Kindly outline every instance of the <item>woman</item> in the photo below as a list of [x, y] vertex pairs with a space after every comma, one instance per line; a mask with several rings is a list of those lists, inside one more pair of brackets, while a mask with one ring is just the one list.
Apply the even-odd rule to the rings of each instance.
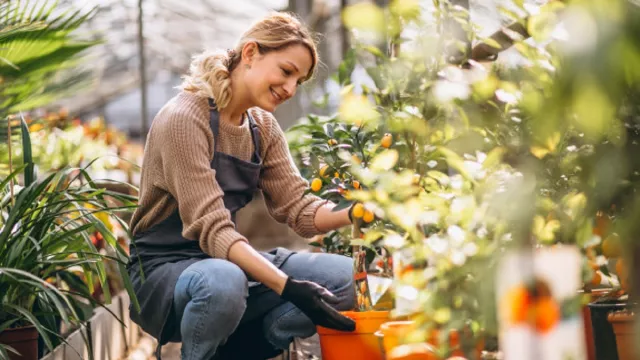
[[132, 309], [131, 318], [162, 344], [172, 341], [182, 341], [182, 359], [232, 358], [237, 359], [262, 359], [274, 356], [287, 347], [293, 338], [311, 336], [318, 325], [351, 332], [356, 324], [336, 311], [353, 308], [352, 261], [348, 257], [326, 254], [296, 254], [281, 248], [269, 253], [258, 253], [235, 228], [235, 213], [249, 202], [257, 188], [263, 191], [270, 214], [278, 221], [285, 222], [301, 236], [310, 237], [350, 224], [349, 210], [331, 211], [335, 205], [311, 195], [302, 196], [308, 184], [300, 175], [291, 158], [283, 132], [272, 114], [278, 105], [294, 96], [299, 85], [311, 77], [318, 61], [315, 45], [307, 30], [290, 14], [275, 13], [254, 24], [242, 37], [234, 50], [204, 53], [195, 58], [178, 94], [161, 109], [154, 120], [146, 143], [142, 169], [139, 204], [131, 223], [134, 241], [129, 269], [141, 308], [139, 313]]

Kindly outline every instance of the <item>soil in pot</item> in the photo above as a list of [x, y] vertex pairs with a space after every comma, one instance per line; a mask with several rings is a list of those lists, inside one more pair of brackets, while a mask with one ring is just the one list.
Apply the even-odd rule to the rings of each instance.
[[591, 316], [592, 331], [595, 348], [595, 357], [599, 360], [619, 360], [616, 343], [616, 338], [611, 324], [608, 320], [608, 315], [615, 311], [623, 310], [627, 307], [626, 303], [613, 299], [615, 300], [604, 300], [593, 302], [588, 305]]
[[638, 359], [637, 348], [635, 333], [635, 318], [634, 313], [628, 310], [611, 312], [608, 316], [608, 320], [611, 324], [616, 338], [616, 344], [619, 360], [633, 360]]
[[356, 324], [356, 329], [352, 332], [342, 332], [318, 326], [317, 329], [319, 336], [323, 360], [383, 360], [384, 358], [378, 337], [375, 336], [381, 325], [389, 320], [389, 311], [371, 311], [357, 312], [347, 311], [342, 313], [346, 316], [355, 320]]
[[0, 333], [0, 344], [8, 345], [21, 354], [17, 355], [10, 351], [9, 352], [9, 360], [38, 360], [38, 333], [35, 327], [31, 326], [23, 327], [11, 329], [7, 329]]

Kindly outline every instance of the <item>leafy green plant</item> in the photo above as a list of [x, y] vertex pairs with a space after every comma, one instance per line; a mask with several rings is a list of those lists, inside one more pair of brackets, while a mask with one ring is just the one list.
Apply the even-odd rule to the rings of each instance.
[[[11, 184], [19, 175], [27, 170], [28, 166], [22, 166], [14, 171], [0, 183], [0, 332], [8, 328], [30, 325], [35, 326], [50, 350], [55, 344], [64, 341], [56, 324], [59, 319], [69, 326], [81, 326], [87, 317], [82, 310], [87, 304], [98, 306], [91, 295], [96, 284], [101, 284], [107, 303], [111, 303], [104, 262], [116, 262], [133, 303], [138, 306], [125, 266], [128, 256], [113, 234], [97, 216], [106, 214], [126, 229], [126, 224], [116, 215], [115, 211], [129, 211], [136, 206], [136, 198], [98, 188], [88, 174], [85, 168], [67, 168], [51, 174], [42, 179], [28, 182], [23, 186]], [[116, 255], [115, 257], [105, 255], [96, 249], [89, 238], [95, 231], [99, 232]], [[0, 355], [7, 356], [7, 348], [0, 344]], [[25, 153], [29, 153], [28, 142], [24, 141]], [[24, 162], [31, 164], [28, 157]]]
[[[562, 2], [551, 2], [532, 12], [519, 0], [509, 5], [525, 18], [504, 7], [503, 13], [515, 26], [501, 36], [509, 41], [482, 39], [463, 8], [450, 5], [455, 1], [434, 1], [428, 16], [421, 16], [420, 2], [396, 1], [384, 9], [365, 2], [345, 13], [345, 25], [357, 30], [352, 53], [344, 61], [334, 79], [341, 87], [341, 104], [336, 114], [324, 117], [311, 115], [288, 131], [292, 152], [317, 195], [339, 202], [341, 208], [359, 200], [377, 217], [361, 239], [353, 239], [349, 233], [328, 233], [330, 247], [324, 244], [327, 251], [341, 251], [341, 246], [362, 242], [409, 254], [415, 262], [407, 269], [395, 269], [395, 289], [412, 287], [423, 338], [435, 328], [441, 334], [439, 354], [445, 358], [456, 351], [445, 339], [449, 330], [470, 330], [471, 340], [461, 345], [468, 353], [477, 339], [497, 333], [495, 306], [495, 271], [503, 253], [512, 248], [533, 249], [540, 246], [576, 245], [586, 253], [599, 247], [600, 235], [593, 231], [596, 211], [617, 205], [619, 229], [624, 229], [631, 239], [637, 231], [638, 202], [637, 195], [637, 98], [640, 73], [626, 63], [639, 57], [638, 31], [639, 6], [627, 0], [609, 8], [604, 1], [572, 3], [567, 10]], [[499, 48], [508, 41], [522, 64], [510, 67], [466, 61], [447, 56], [460, 38], [447, 31], [452, 16], [468, 34], [468, 40], [483, 41], [486, 48]], [[551, 31], [563, 12], [600, 26], [588, 48], [550, 38]], [[369, 81], [355, 84], [351, 79], [355, 66], [365, 70]], [[583, 281], [588, 284], [594, 275], [585, 256]], [[577, 25], [570, 22], [574, 42], [579, 43]], [[378, 22], [359, 21], [365, 11]], [[381, 146], [386, 135], [391, 134], [392, 143]]]

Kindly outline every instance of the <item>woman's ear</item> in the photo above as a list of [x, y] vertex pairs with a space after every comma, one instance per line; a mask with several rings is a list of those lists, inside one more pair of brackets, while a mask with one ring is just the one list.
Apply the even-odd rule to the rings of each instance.
[[258, 47], [256, 42], [247, 42], [243, 47], [241, 56], [243, 65], [246, 67], [250, 67], [259, 54]]

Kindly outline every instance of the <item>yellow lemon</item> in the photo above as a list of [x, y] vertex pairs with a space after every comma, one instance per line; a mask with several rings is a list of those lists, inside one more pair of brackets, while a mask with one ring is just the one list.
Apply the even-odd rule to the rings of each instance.
[[322, 187], [322, 180], [318, 178], [314, 178], [311, 184], [311, 190], [315, 192], [319, 191]]
[[338, 144], [337, 140], [333, 139], [329, 139], [328, 142], [329, 145], [332, 146], [336, 145]]

